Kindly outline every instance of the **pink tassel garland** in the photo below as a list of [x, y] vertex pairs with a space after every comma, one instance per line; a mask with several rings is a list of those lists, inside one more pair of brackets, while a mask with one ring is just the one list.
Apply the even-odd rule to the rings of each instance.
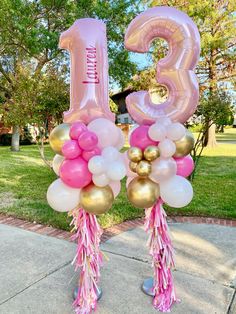
[[74, 225], [74, 229], [76, 232], [71, 238], [72, 241], [77, 241], [77, 250], [76, 255], [72, 263], [75, 264], [75, 271], [80, 270], [80, 275], [78, 287], [78, 294], [76, 299], [73, 304], [76, 314], [88, 314], [92, 313], [92, 310], [96, 310], [97, 303], [97, 299], [98, 283], [100, 276], [100, 267], [102, 264], [102, 254], [99, 247], [102, 231], [98, 223], [95, 215], [87, 213], [81, 208], [72, 211], [73, 218], [71, 224]]
[[175, 266], [174, 261], [174, 252], [172, 242], [170, 238], [169, 230], [166, 218], [166, 214], [162, 206], [163, 202], [160, 198], [152, 208], [150, 214], [148, 209], [146, 211], [145, 230], [147, 231], [152, 230], [148, 241], [149, 251], [153, 259], [154, 275], [154, 285], [153, 290], [155, 294], [153, 301], [153, 306], [160, 311], [165, 312], [170, 312], [171, 307], [175, 302], [179, 302], [176, 296], [175, 290], [173, 282], [173, 277], [171, 269]]

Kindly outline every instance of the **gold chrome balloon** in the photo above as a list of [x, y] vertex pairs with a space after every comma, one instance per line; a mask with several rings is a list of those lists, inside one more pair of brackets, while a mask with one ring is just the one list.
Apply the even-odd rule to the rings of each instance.
[[153, 161], [159, 157], [160, 155], [160, 153], [158, 147], [156, 146], [151, 145], [151, 146], [146, 147], [146, 149], [144, 151], [144, 158], [148, 161]]
[[130, 161], [129, 164], [129, 166], [130, 170], [136, 173], [136, 168], [137, 170], [138, 163]]
[[138, 162], [142, 160], [143, 156], [142, 150], [140, 148], [136, 147], [130, 147], [127, 154], [128, 154], [128, 158], [133, 162]]
[[149, 161], [143, 160], [139, 162], [136, 169], [136, 173], [140, 176], [148, 176], [151, 172], [151, 165]]
[[194, 144], [194, 137], [193, 135], [190, 131], [186, 130], [186, 134], [183, 138], [179, 140], [174, 142], [176, 146], [176, 151], [173, 157], [181, 157], [186, 156], [190, 153], [193, 148]]
[[65, 141], [70, 140], [69, 132], [70, 130], [70, 124], [66, 123], [62, 123], [54, 128], [51, 132], [49, 137], [49, 141], [50, 145], [54, 152], [55, 152], [58, 154], [62, 155], [62, 154], [61, 150], [63, 145], [65, 142]]
[[159, 186], [159, 185], [148, 178], [139, 177], [135, 177], [129, 184], [127, 190], [127, 195], [129, 200], [135, 207], [142, 208], [148, 208], [152, 206], [156, 202], [160, 195]]
[[87, 186], [81, 190], [80, 197], [80, 203], [84, 210], [92, 214], [99, 215], [104, 213], [108, 211], [112, 206], [114, 199], [113, 191], [112, 190], [110, 186], [100, 187], [97, 186], [92, 183]]

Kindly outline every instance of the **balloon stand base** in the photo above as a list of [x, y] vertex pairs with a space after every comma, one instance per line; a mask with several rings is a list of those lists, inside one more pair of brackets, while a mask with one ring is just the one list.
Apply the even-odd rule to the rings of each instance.
[[[97, 301], [99, 301], [101, 299], [102, 295], [102, 289], [100, 288], [98, 288], [97, 295]], [[74, 301], [77, 297], [78, 293], [78, 292], [78, 287], [74, 289], [73, 296]]]
[[149, 278], [145, 279], [141, 287], [141, 288], [143, 292], [144, 293], [149, 296], [154, 297], [153, 286], [153, 278]]

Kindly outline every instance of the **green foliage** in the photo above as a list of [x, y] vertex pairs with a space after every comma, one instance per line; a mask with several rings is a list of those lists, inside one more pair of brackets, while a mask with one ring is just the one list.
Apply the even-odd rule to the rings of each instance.
[[[201, 1], [189, 0], [188, 1], [182, 0], [161, 1], [157, 0], [150, 1], [143, 1], [151, 7], [161, 5], [173, 6], [187, 13], [194, 21], [197, 25], [201, 36], [201, 57], [197, 69], [201, 91], [211, 88], [216, 88], [216, 85], [222, 84], [226, 88], [225, 82], [235, 83], [235, 75], [236, 65], [234, 61], [235, 57], [235, 20], [236, 2], [233, 0], [226, 1], [205, 0]], [[158, 60], [167, 52], [166, 42], [159, 40], [155, 42], [154, 48], [153, 61]], [[152, 73], [153, 69], [152, 67], [149, 72]]]
[[58, 49], [58, 41], [60, 33], [69, 28], [76, 19], [87, 17], [99, 18], [106, 22], [108, 35], [108, 47], [111, 81], [121, 86], [125, 86], [136, 69], [135, 65], [130, 61], [128, 53], [124, 48], [123, 41], [124, 31], [139, 9], [139, 1], [132, 0], [106, 1], [82, 1], [58, 0], [54, 1], [42, 0], [37, 1], [23, 0], [2, 0], [0, 10], [0, 87], [0, 103], [4, 104], [0, 110], [4, 115], [3, 121], [8, 125], [18, 125], [23, 126], [27, 123], [42, 122], [50, 115], [54, 116], [56, 120], [61, 120], [62, 112], [69, 107], [68, 94], [68, 86], [65, 82], [69, 75], [68, 55]]
[[[9, 147], [0, 147], [0, 160], [1, 166], [0, 189], [0, 212], [10, 215], [68, 230], [70, 229], [69, 224], [70, 220], [65, 213], [54, 212], [47, 203], [46, 198], [46, 191], [51, 182], [56, 179], [56, 176], [49, 168], [45, 166], [38, 153], [38, 148], [32, 145], [22, 147], [21, 152], [17, 153], [9, 153]], [[236, 187], [235, 183], [236, 169], [236, 145], [223, 143], [213, 150], [207, 148], [200, 160], [201, 167], [197, 168], [197, 175], [193, 183], [194, 193], [194, 199], [189, 205], [181, 209], [167, 208], [168, 215], [176, 215], [205, 216], [227, 218], [236, 218], [236, 212], [235, 208], [236, 198]], [[122, 191], [115, 201], [111, 210], [107, 213], [98, 218], [103, 227], [108, 227], [112, 225], [129, 219], [133, 219], [144, 215], [144, 211], [133, 207], [127, 200], [125, 184], [125, 179], [122, 183]], [[218, 136], [223, 141], [236, 141], [236, 129], [230, 129], [225, 133]], [[47, 145], [45, 152], [48, 158], [53, 158], [53, 153]], [[8, 202], [8, 206], [3, 204]]]
[[200, 106], [198, 108], [197, 114], [203, 117], [206, 123], [207, 122], [211, 121], [212, 122], [218, 126], [223, 125], [232, 125], [233, 119], [234, 118], [233, 113], [233, 107], [231, 104], [231, 99], [227, 93], [223, 90], [216, 90], [211, 93], [205, 93], [202, 97], [200, 102]]

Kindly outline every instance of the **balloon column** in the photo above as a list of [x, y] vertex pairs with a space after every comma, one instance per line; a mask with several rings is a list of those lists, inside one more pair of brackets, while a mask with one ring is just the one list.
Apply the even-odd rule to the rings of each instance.
[[[146, 208], [146, 221], [145, 226], [147, 231], [151, 231], [149, 242], [150, 254], [153, 260], [154, 274], [153, 280], [145, 281], [143, 290], [154, 297], [153, 304], [156, 309], [165, 312], [169, 311], [173, 303], [178, 301], [174, 287], [171, 269], [174, 265], [173, 249], [168, 229], [165, 212], [161, 204], [165, 203], [176, 208], [187, 206], [193, 197], [193, 190], [190, 183], [186, 178], [193, 172], [194, 164], [190, 154], [194, 144], [194, 139], [191, 133], [182, 125], [194, 112], [198, 103], [198, 83], [194, 72], [194, 68], [198, 61], [200, 49], [200, 37], [197, 27], [187, 15], [173, 8], [167, 7], [155, 7], [139, 15], [130, 23], [125, 36], [125, 45], [128, 50], [139, 52], [147, 52], [152, 41], [159, 37], [165, 39], [169, 46], [169, 54], [157, 63], [157, 82], [166, 86], [169, 92], [167, 100], [158, 106], [152, 103], [148, 92], [142, 91], [130, 94], [126, 99], [127, 108], [132, 117], [139, 125], [130, 132], [129, 139], [131, 147], [125, 157], [128, 177], [127, 184], [127, 194], [130, 201], [135, 207]], [[150, 283], [150, 289], [146, 289], [146, 282]]]
[[50, 134], [50, 145], [56, 154], [53, 160], [53, 168], [56, 174], [60, 177], [49, 186], [47, 193], [47, 199], [49, 204], [54, 210], [62, 212], [70, 212], [73, 217], [72, 223], [75, 233], [72, 238], [78, 242], [77, 252], [74, 261], [76, 270], [80, 268], [80, 277], [78, 285], [78, 292], [74, 303], [76, 314], [88, 314], [95, 309], [99, 292], [98, 283], [100, 275], [100, 268], [102, 261], [102, 256], [99, 245], [102, 232], [95, 216], [107, 212], [111, 207], [115, 197], [119, 194], [121, 186], [120, 180], [126, 176], [126, 169], [123, 158], [119, 151], [124, 146], [124, 138], [122, 132], [114, 123], [114, 116], [110, 111], [108, 97], [108, 76], [105, 23], [92, 19], [82, 19], [77, 21], [65, 32], [60, 36], [60, 47], [69, 50], [71, 55], [71, 106], [69, 111], [64, 114], [64, 123], [56, 127]]

